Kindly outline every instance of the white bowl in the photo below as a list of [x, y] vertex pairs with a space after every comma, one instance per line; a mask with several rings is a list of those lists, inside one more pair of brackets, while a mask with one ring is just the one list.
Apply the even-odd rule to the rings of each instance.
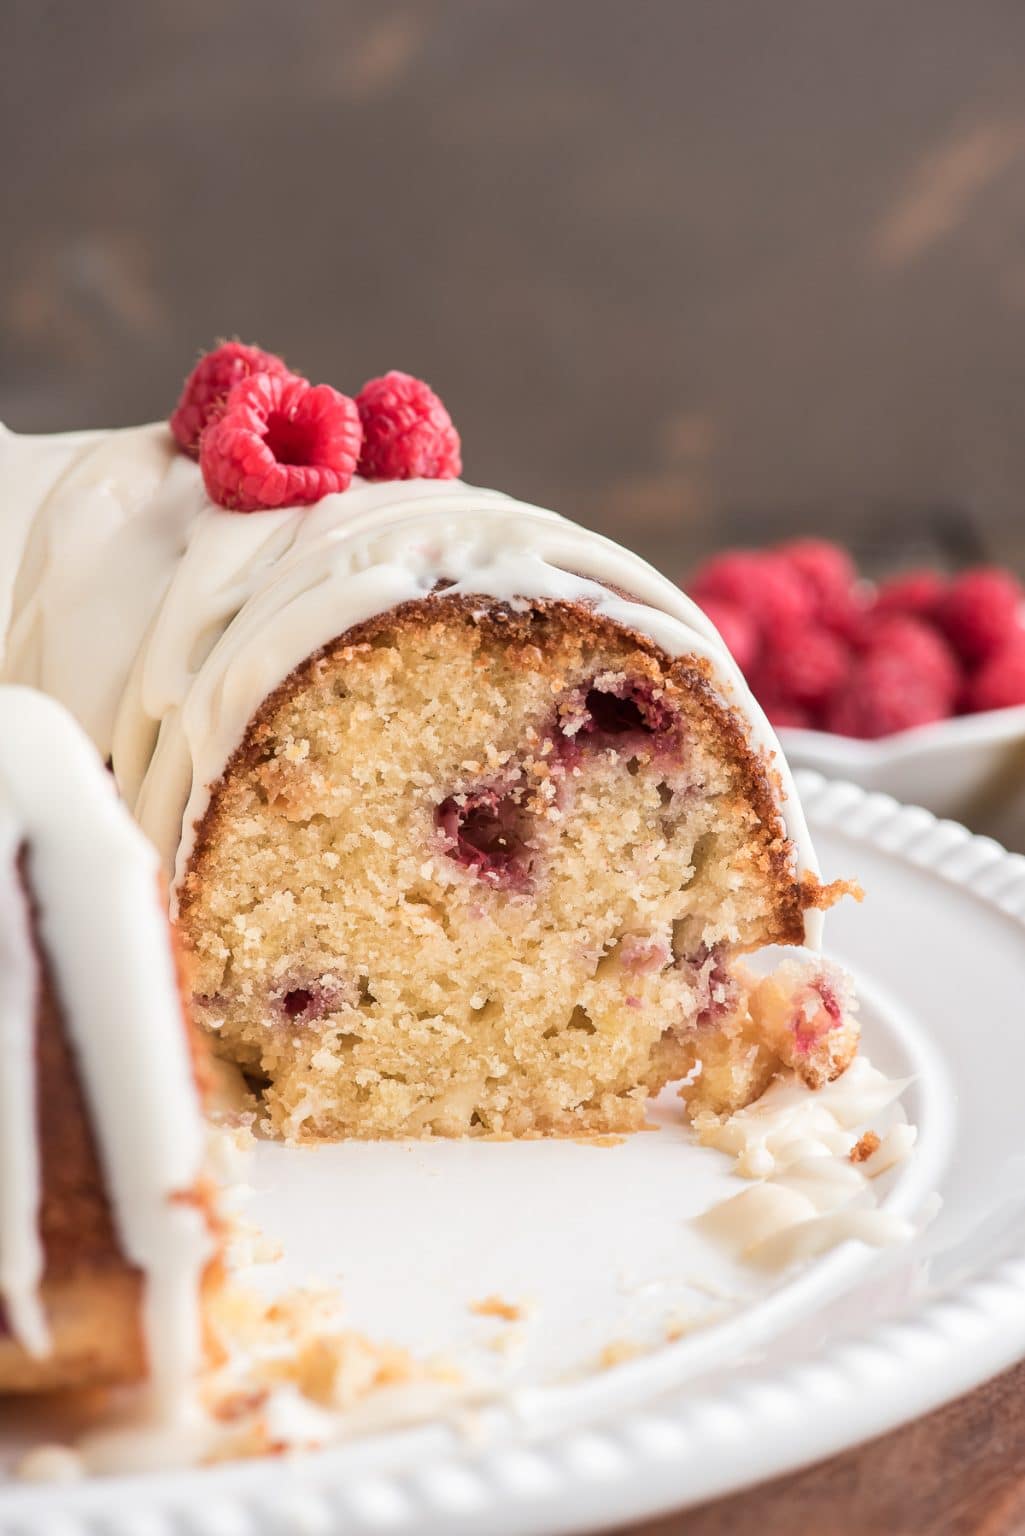
[[852, 780], [868, 790], [886, 792], [901, 801], [923, 805], [939, 817], [955, 819], [977, 830], [1000, 827], [1013, 846], [1021, 844], [1025, 828], [1025, 705], [962, 717], [911, 729], [876, 741], [864, 741], [818, 731], [784, 728], [778, 734], [791, 767], [814, 769], [827, 777]]

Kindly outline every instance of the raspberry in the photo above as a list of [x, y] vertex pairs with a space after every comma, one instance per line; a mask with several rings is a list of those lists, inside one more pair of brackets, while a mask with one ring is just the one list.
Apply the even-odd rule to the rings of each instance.
[[966, 572], [955, 580], [941, 602], [937, 611], [937, 621], [961, 657], [968, 662], [979, 662], [1003, 648], [1019, 627], [1019, 612], [1023, 599], [1022, 587], [1009, 572], [995, 567], [980, 567]]
[[857, 658], [846, 685], [839, 691], [825, 711], [826, 729], [841, 735], [865, 739], [874, 739], [946, 718], [950, 712], [949, 705], [932, 679], [922, 676], [916, 664], [900, 656], [879, 651]]
[[819, 622], [854, 650], [861, 649], [868, 638], [873, 610], [872, 602], [864, 587], [856, 586], [820, 615]]
[[298, 1024], [309, 1024], [332, 1013], [337, 1013], [348, 1003], [352, 1002], [352, 991], [331, 975], [321, 978], [303, 977], [288, 989], [278, 992], [272, 1000], [287, 1018]]
[[849, 646], [857, 646], [863, 633], [867, 604], [864, 586], [859, 583], [856, 567], [849, 554], [840, 546], [828, 540], [808, 538], [779, 545], [777, 551], [801, 577], [810, 592], [814, 617]]
[[769, 720], [776, 729], [813, 729], [815, 723], [810, 711], [796, 704], [787, 701], [771, 699], [767, 701], [759, 700]]
[[787, 560], [771, 552], [732, 551], [713, 557], [695, 572], [689, 587], [692, 596], [702, 605], [709, 597], [725, 600], [742, 609], [763, 636], [769, 636], [779, 627], [805, 621], [811, 617], [814, 604], [809, 587]]
[[846, 646], [825, 628], [805, 624], [786, 627], [767, 639], [764, 651], [752, 676], [752, 685], [757, 697], [781, 704], [795, 704], [811, 710], [824, 706], [844, 680], [849, 669], [849, 654]]
[[286, 376], [291, 372], [281, 358], [257, 348], [234, 341], [223, 343], [202, 357], [185, 381], [178, 403], [170, 418], [171, 431], [182, 450], [194, 459], [199, 459], [201, 435], [207, 425], [222, 414], [230, 391], [238, 383], [256, 373]]
[[880, 614], [900, 613], [922, 618], [933, 618], [948, 586], [947, 579], [938, 572], [927, 569], [916, 569], [892, 578], [879, 587], [873, 610]]
[[457, 478], [461, 472], [460, 439], [441, 400], [424, 381], [398, 371], [392, 371], [381, 377], [367, 381], [356, 400], [365, 438], [358, 472], [369, 480], [384, 480], [419, 478]]
[[758, 646], [758, 638], [755, 626], [749, 616], [733, 603], [723, 599], [709, 596], [700, 604], [705, 613], [715, 626], [741, 671], [746, 672], [755, 660]]
[[823, 618], [833, 607], [844, 606], [857, 580], [857, 572], [850, 555], [839, 545], [825, 539], [807, 538], [788, 542], [778, 546], [776, 551], [804, 580], [812, 596], [816, 615]]
[[473, 871], [491, 885], [521, 885], [527, 876], [529, 858], [524, 815], [517, 796], [494, 788], [480, 788], [447, 797], [436, 809], [435, 822], [447, 842], [446, 851], [450, 857]]
[[327, 385], [312, 386], [294, 375], [254, 374], [234, 387], [222, 415], [203, 432], [199, 459], [208, 494], [218, 505], [242, 512], [314, 503], [329, 494], [347, 489], [360, 452], [361, 428], [355, 402]]
[[670, 730], [678, 718], [676, 709], [665, 699], [655, 697], [652, 685], [646, 678], [635, 681], [624, 681], [613, 690], [596, 685], [587, 688], [584, 699], [586, 715], [580, 734], [606, 737], [639, 734], [657, 736]]
[[652, 935], [633, 934], [627, 933], [618, 946], [618, 957], [624, 970], [636, 974], [646, 974], [660, 971], [675, 960], [670, 943], [665, 939]]
[[962, 683], [961, 669], [953, 652], [939, 633], [929, 625], [910, 615], [893, 613], [883, 615], [873, 623], [866, 645], [866, 655], [881, 654], [899, 658], [931, 684], [952, 709]]
[[979, 712], [1016, 706], [1025, 704], [1025, 638], [1013, 637], [1007, 644], [985, 661], [968, 683], [962, 701], [965, 712]]

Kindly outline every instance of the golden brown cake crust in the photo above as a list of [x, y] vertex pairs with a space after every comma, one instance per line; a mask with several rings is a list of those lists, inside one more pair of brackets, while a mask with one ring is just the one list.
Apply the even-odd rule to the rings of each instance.
[[39, 982], [36, 1019], [37, 1132], [39, 1141], [41, 1180], [40, 1228], [48, 1280], [65, 1279], [79, 1271], [125, 1270], [129, 1268], [120, 1250], [85, 1099], [62, 1020], [62, 1012], [50, 966], [39, 941], [38, 906], [32, 893], [30, 861], [23, 851], [18, 865], [28, 905]]

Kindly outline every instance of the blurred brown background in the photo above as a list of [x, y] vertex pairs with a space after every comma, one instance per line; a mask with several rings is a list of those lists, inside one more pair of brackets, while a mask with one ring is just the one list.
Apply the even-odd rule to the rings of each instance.
[[1025, 569], [1025, 99], [1025, 5], [954, 0], [775, 0], [774, 4], [668, 0], [347, 0], [177, 0], [173, 2], [3, 0], [3, 238], [0, 253], [0, 417], [21, 430], [124, 423], [165, 415], [197, 350], [226, 333], [282, 350], [296, 368], [349, 390], [392, 365], [424, 374], [442, 392], [463, 434], [467, 476], [547, 503], [628, 540], [675, 571], [709, 544], [819, 527], [850, 539], [868, 561], [1006, 557]]

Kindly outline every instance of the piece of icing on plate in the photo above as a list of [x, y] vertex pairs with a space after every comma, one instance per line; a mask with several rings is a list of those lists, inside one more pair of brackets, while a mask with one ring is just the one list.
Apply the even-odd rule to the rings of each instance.
[[695, 1219], [696, 1228], [734, 1258], [763, 1269], [781, 1271], [818, 1256], [849, 1239], [880, 1247], [908, 1240], [916, 1229], [910, 1221], [879, 1207], [873, 1180], [908, 1156], [915, 1145], [916, 1129], [902, 1119], [889, 1128], [862, 1162], [851, 1160], [859, 1138], [856, 1131], [898, 1102], [911, 1080], [888, 1078], [864, 1057], [857, 1057], [842, 1077], [814, 1092], [792, 1077], [777, 1080], [756, 1103], [729, 1116], [699, 1115], [693, 1123], [700, 1142], [733, 1156], [735, 1174], [752, 1182], [750, 1187], [715, 1203]]

